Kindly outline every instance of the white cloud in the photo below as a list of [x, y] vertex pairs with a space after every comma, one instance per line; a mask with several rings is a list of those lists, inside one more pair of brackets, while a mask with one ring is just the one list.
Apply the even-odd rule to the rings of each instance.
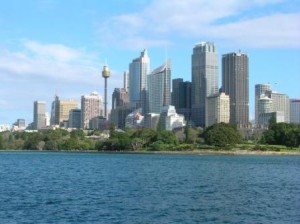
[[[38, 100], [46, 101], [49, 107], [56, 91], [62, 99], [74, 99], [80, 101], [81, 96], [96, 90], [102, 95], [104, 81], [101, 75], [101, 65], [99, 65], [98, 58], [92, 53], [81, 50], [75, 49], [59, 44], [43, 44], [32, 41], [25, 41], [22, 49], [17, 51], [0, 50], [0, 104], [1, 110], [12, 111], [22, 111], [27, 114], [28, 119], [31, 119], [33, 101]], [[114, 87], [122, 87], [122, 76], [123, 72], [119, 72], [111, 68], [111, 77], [108, 81], [109, 85], [108, 94], [110, 96]]]
[[246, 47], [299, 47], [298, 39], [300, 39], [299, 19], [300, 13], [283, 13], [278, 9], [266, 10], [267, 14], [262, 14], [258, 13], [260, 9], [284, 2], [283, 0], [257, 0], [251, 1], [229, 0], [225, 1], [195, 0], [188, 0], [184, 1], [178, 0], [169, 1], [153, 0], [147, 7], [137, 12], [130, 14], [125, 14], [110, 18], [99, 25], [98, 30], [100, 37], [105, 44], [121, 47], [134, 48], [153, 47], [170, 45], [173, 38], [199, 38], [201, 41], [204, 38], [210, 39], [225, 40], [226, 43], [236, 43]]

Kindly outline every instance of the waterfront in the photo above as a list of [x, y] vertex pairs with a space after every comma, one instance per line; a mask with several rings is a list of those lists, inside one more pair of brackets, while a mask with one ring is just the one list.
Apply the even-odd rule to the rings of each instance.
[[34, 152], [0, 152], [0, 223], [200, 223], [295, 223], [300, 222], [299, 210], [300, 206], [300, 156], [218, 155], [173, 155], [151, 154], [117, 154]]

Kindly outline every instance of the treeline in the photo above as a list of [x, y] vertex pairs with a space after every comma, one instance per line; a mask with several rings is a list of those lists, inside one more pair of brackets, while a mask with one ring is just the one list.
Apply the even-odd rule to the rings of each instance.
[[[163, 151], [172, 150], [174, 151], [200, 149], [231, 149], [237, 145], [243, 143], [240, 131], [233, 125], [221, 123], [216, 124], [204, 129], [196, 129], [189, 127], [175, 132], [173, 131], [146, 129], [148, 128], [134, 130], [136, 129], [116, 130], [112, 125], [109, 131], [104, 132], [96, 131], [92, 131], [74, 130], [70, 132], [63, 129], [41, 131], [32, 133], [24, 132], [10, 132], [0, 133], [0, 149], [21, 150], [53, 150], [57, 151], [68, 150], [84, 150], [107, 151]], [[299, 147], [300, 139], [300, 129], [299, 125], [283, 123], [270, 123], [270, 129], [264, 132], [258, 144], [250, 146], [248, 145], [241, 149], [260, 150], [268, 150], [273, 148], [262, 146], [262, 144], [273, 145], [282, 145], [290, 147]]]
[[273, 123], [271, 122], [268, 130], [264, 132], [260, 141], [262, 144], [279, 145], [283, 145], [289, 147], [299, 147], [300, 143], [300, 126], [295, 124], [283, 123]]

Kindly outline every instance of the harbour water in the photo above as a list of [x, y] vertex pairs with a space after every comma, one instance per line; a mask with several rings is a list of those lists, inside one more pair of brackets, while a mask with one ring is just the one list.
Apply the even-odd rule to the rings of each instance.
[[0, 223], [174, 223], [300, 223], [300, 156], [266, 156], [198, 155], [121, 154], [33, 152], [0, 152]]

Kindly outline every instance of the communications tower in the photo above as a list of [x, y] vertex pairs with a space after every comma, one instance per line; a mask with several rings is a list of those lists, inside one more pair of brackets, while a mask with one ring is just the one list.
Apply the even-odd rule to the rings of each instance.
[[110, 71], [108, 66], [106, 65], [104, 65], [103, 68], [102, 73], [102, 77], [103, 77], [105, 81], [104, 85], [105, 83], [104, 94], [104, 116], [107, 120], [107, 78], [111, 77], [110, 76]]

